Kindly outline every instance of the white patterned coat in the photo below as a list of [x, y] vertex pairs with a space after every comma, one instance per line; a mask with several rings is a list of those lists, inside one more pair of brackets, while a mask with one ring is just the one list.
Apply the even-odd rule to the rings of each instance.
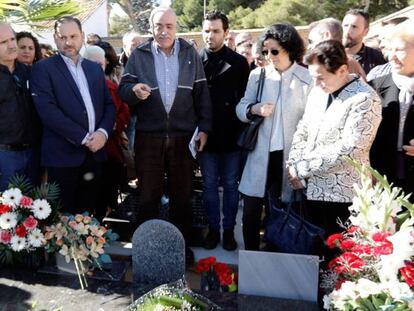
[[[280, 89], [282, 112], [284, 151], [284, 161], [287, 160], [292, 140], [296, 127], [304, 112], [307, 95], [309, 91], [311, 83], [311, 78], [307, 69], [295, 63], [290, 68], [281, 74], [271, 64], [265, 67], [266, 71], [265, 82], [261, 102], [269, 102], [276, 103]], [[246, 195], [256, 197], [264, 197], [265, 191], [272, 128], [276, 118], [275, 110], [272, 115], [265, 118], [259, 129], [257, 145], [253, 151], [249, 152], [240, 183], [239, 187], [239, 191]], [[239, 119], [244, 122], [248, 122], [246, 115], [247, 109], [249, 105], [256, 102], [256, 95], [259, 77], [261, 68], [257, 68], [251, 72], [245, 94], [235, 109]], [[283, 174], [282, 195], [282, 199], [285, 201], [289, 200], [292, 189], [287, 180], [287, 172], [285, 169]]]
[[318, 87], [313, 88], [309, 95], [304, 115], [294, 136], [288, 162], [295, 167], [299, 177], [307, 181], [307, 198], [311, 200], [337, 202], [351, 202], [355, 194], [353, 183], [360, 183], [360, 176], [353, 166], [347, 163], [343, 156], [347, 156], [362, 164], [369, 164], [369, 152], [381, 120], [381, 100], [371, 87], [361, 80], [357, 79], [344, 88], [332, 102], [330, 106], [326, 109], [329, 95], [325, 93]]

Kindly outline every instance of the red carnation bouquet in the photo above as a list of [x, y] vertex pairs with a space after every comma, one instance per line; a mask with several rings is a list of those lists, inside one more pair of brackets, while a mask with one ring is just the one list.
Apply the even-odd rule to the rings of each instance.
[[229, 266], [229, 265], [225, 263], [217, 262], [216, 257], [208, 257], [199, 260], [196, 267], [196, 272], [200, 273], [202, 274], [201, 285], [201, 290], [219, 290], [231, 292], [237, 292], [237, 276]]

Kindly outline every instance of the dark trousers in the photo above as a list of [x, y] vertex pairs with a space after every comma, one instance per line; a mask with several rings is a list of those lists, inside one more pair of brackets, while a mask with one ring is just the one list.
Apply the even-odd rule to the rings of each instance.
[[267, 205], [266, 201], [268, 193], [275, 197], [279, 197], [281, 193], [282, 178], [283, 172], [283, 151], [275, 151], [270, 153], [269, 154], [269, 160], [267, 172], [265, 198], [254, 197], [243, 195], [244, 204], [243, 209], [243, 215], [242, 219], [243, 225], [243, 237], [246, 250], [259, 250], [260, 246], [260, 232], [261, 218], [263, 210], [263, 206]]
[[[338, 220], [339, 219], [341, 223], [345, 223], [350, 215], [348, 208], [352, 203], [345, 203], [321, 201], [316, 201], [308, 200], [306, 203], [306, 214], [308, 220], [313, 224], [317, 225], [325, 230], [325, 240], [331, 235], [335, 233], [340, 233], [344, 231], [344, 228], [339, 225]], [[324, 258], [324, 261], [320, 264], [322, 268], [326, 269], [328, 264], [330, 260], [339, 255], [338, 249], [329, 249], [325, 244], [319, 255]]]
[[109, 160], [103, 164], [102, 192], [100, 198], [102, 203], [101, 204], [105, 209], [107, 208], [116, 209], [118, 206], [118, 198], [121, 188], [125, 185], [127, 181], [127, 177], [126, 168], [125, 164], [111, 159], [107, 159]]
[[159, 218], [160, 206], [160, 201], [164, 191], [164, 177], [167, 176], [167, 184], [169, 196], [169, 221], [175, 225], [181, 232], [186, 240], [188, 241], [192, 220], [191, 197], [191, 190], [193, 163], [193, 159], [190, 153], [188, 146], [191, 137], [158, 137], [150, 136], [137, 132], [135, 144], [135, 156], [138, 184], [139, 207], [142, 222], [154, 218]]
[[71, 213], [71, 214], [82, 213], [86, 211], [95, 216], [100, 222], [106, 213], [106, 209], [98, 204], [98, 198], [101, 194], [102, 176], [102, 163], [94, 160], [92, 152], [87, 151], [87, 155], [81, 166], [77, 167], [47, 167], [48, 177], [48, 183], [55, 182], [60, 186], [60, 195], [62, 206], [61, 211]]

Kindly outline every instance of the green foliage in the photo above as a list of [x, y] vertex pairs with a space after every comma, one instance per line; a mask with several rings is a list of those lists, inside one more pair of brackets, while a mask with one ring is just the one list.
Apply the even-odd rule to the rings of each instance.
[[12, 22], [15, 24], [26, 24], [35, 29], [42, 28], [41, 22], [55, 20], [66, 15], [78, 15], [82, 10], [78, 2], [71, 0], [67, 1], [63, 0], [48, 1], [50, 0], [31, 0], [27, 1], [17, 0], [0, 0], [0, 19], [5, 21]]
[[132, 30], [132, 25], [130, 24], [130, 20], [127, 16], [123, 16], [115, 15], [110, 19], [110, 28], [109, 32], [110, 36], [122, 36], [126, 33]]
[[[341, 21], [346, 11], [352, 8], [366, 9], [370, 14], [372, 20], [374, 20], [404, 8], [410, 4], [414, 4], [414, 0], [393, 0], [389, 1], [381, 0], [344, 0], [342, 1], [334, 0], [256, 0], [252, 1], [240, 0], [211, 0], [207, 2], [207, 10], [219, 9], [228, 15], [231, 29], [262, 28], [278, 22], [287, 22], [297, 25], [306, 25], [313, 21], [328, 17], [335, 17]], [[182, 31], [200, 30], [203, 12], [203, 0], [173, 0], [172, 7], [176, 10]]]

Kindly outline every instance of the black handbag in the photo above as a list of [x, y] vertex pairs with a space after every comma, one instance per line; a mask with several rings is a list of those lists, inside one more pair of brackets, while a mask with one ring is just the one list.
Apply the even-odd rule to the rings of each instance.
[[[254, 115], [251, 119], [247, 125], [242, 131], [237, 141], [237, 145], [241, 147], [246, 150], [251, 151], [255, 148], [257, 141], [259, 128], [264, 119], [262, 116]], [[256, 96], [256, 103], [260, 102], [261, 100], [264, 85], [265, 73], [265, 69], [262, 67], [259, 78], [257, 91]]]
[[[301, 198], [297, 201], [296, 199], [297, 193], [294, 193], [294, 198], [288, 205], [286, 209], [280, 208], [277, 204], [275, 200], [269, 200], [270, 217], [266, 226], [265, 233], [265, 238], [268, 244], [268, 249], [274, 251], [285, 253], [304, 254], [320, 255], [323, 249], [325, 230], [304, 219], [302, 215], [303, 213], [304, 202], [303, 195], [299, 194]], [[294, 209], [301, 210], [299, 215]]]

